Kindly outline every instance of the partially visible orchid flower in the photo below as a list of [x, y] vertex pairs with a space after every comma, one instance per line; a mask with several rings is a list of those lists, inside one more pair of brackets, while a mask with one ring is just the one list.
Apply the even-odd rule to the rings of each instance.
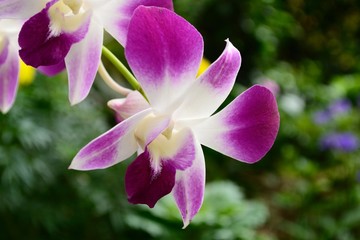
[[[19, 53], [18, 36], [21, 28], [26, 19], [38, 12], [45, 6], [46, 0], [29, 1], [19, 0], [0, 0], [0, 109], [2, 113], [8, 112], [12, 106], [15, 100], [19, 82], [19, 77], [25, 82], [25, 78], [21, 75], [19, 76], [19, 67], [26, 68], [22, 61], [19, 61]], [[28, 76], [27, 81], [31, 81], [32, 80], [30, 76]], [[30, 72], [30, 75], [34, 76], [35, 72]]]
[[[128, 24], [134, 10], [141, 5], [145, 5], [165, 7], [171, 9], [173, 8], [171, 0], [111, 0], [107, 1], [99, 0], [54, 0], [46, 1], [45, 7], [37, 13], [33, 13], [34, 9], [30, 5], [38, 6], [41, 1], [37, 0], [16, 1], [0, 0], [0, 16], [13, 17], [21, 17], [33, 15], [29, 20], [25, 22], [19, 35], [19, 44], [21, 48], [19, 54], [25, 63], [41, 70], [47, 74], [52, 75], [62, 70], [65, 66], [68, 74], [69, 88], [69, 99], [71, 104], [76, 104], [80, 102], [88, 95], [96, 75], [97, 70], [99, 66], [103, 41], [103, 29], [107, 31], [117, 40], [125, 46]], [[49, 66], [49, 68], [42, 69], [44, 66]]]
[[18, 86], [19, 68], [19, 62], [17, 38], [22, 22], [15, 20], [0, 20], [0, 109], [2, 113], [6, 113], [10, 110], [15, 100]]
[[279, 128], [279, 115], [275, 98], [267, 88], [257, 85], [244, 92], [226, 107], [217, 113], [213, 114], [228, 96], [234, 84], [241, 62], [240, 52], [227, 39], [225, 49], [221, 55], [203, 74], [196, 78], [203, 52], [203, 39], [199, 32], [188, 22], [173, 12], [163, 8], [141, 6], [136, 9], [129, 26], [127, 43], [125, 47], [125, 54], [131, 69], [143, 88], [148, 102], [137, 92], [123, 101], [113, 101], [108, 104], [123, 115], [125, 119], [107, 132], [90, 142], [74, 158], [69, 168], [81, 170], [103, 169], [118, 163], [128, 158], [136, 152], [138, 156], [128, 167], [125, 178], [125, 186], [129, 202], [136, 204], [141, 203], [153, 207], [160, 198], [172, 192], [186, 227], [199, 210], [203, 201], [205, 182], [205, 163], [201, 144], [211, 148], [242, 162], [253, 163], [260, 160], [269, 150], [273, 144]]
[[[25, 20], [17, 19], [0, 19], [0, 111], [5, 114], [9, 111], [15, 101], [19, 83], [24, 85], [29, 84], [32, 82], [35, 76], [35, 69], [27, 65], [20, 59], [19, 54], [18, 36], [21, 28]], [[64, 67], [55, 69], [53, 66], [45, 66], [41, 68], [40, 72], [45, 73], [56, 73]], [[0, 15], [3, 14], [4, 9], [0, 9]], [[11, 4], [7, 6], [10, 8]], [[4, 2], [0, 2], [1, 5]]]

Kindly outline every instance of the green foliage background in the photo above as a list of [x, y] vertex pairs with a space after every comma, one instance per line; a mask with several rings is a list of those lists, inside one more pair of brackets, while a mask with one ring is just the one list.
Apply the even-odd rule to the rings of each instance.
[[[67, 83], [65, 73], [53, 78], [48, 78], [38, 74], [33, 85], [20, 87], [15, 107], [7, 114], [0, 116], [0, 239], [230, 239], [263, 240], [288, 239], [313, 240], [324, 239], [355, 240], [360, 238], [360, 198], [359, 175], [360, 155], [359, 149], [349, 152], [333, 149], [323, 150], [318, 142], [324, 134], [336, 131], [348, 131], [360, 138], [360, 44], [360, 3], [354, 0], [311, 1], [297, 0], [175, 0], [175, 10], [198, 28], [205, 40], [205, 57], [214, 62], [225, 46], [224, 40], [228, 38], [241, 51], [243, 62], [236, 84], [229, 101], [251, 85], [270, 79], [279, 85], [280, 91], [277, 97], [281, 116], [280, 132], [274, 146], [262, 161], [254, 165], [246, 165], [205, 148], [207, 171], [207, 185], [204, 205], [189, 227], [183, 230], [178, 211], [170, 196], [161, 200], [154, 209], [127, 204], [123, 179], [129, 160], [105, 170], [82, 172], [67, 170], [70, 162], [79, 149], [91, 140], [115, 124], [113, 113], [105, 107], [108, 100], [116, 96], [97, 79], [94, 87], [86, 101], [70, 108], [67, 98]], [[338, 99], [348, 99], [351, 103], [351, 111], [337, 116], [328, 123], [320, 125], [314, 123], [314, 114]], [[110, 39], [106, 44], [121, 57], [122, 49]]]

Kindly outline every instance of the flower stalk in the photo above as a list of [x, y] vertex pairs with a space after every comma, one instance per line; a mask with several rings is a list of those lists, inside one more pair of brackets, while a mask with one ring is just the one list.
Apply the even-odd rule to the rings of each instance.
[[109, 49], [104, 46], [102, 46], [102, 53], [116, 68], [123, 76], [134, 89], [134, 90], [138, 91], [143, 95], [146, 100], [147, 98], [141, 86], [134, 76], [132, 74], [125, 66]]
[[123, 95], [123, 96], [127, 96], [132, 90], [131, 90], [127, 88], [123, 87], [116, 82], [109, 74], [106, 69], [103, 63], [101, 62], [100, 61], [98, 72], [101, 77], [107, 85], [108, 86], [116, 92], [117, 92]]

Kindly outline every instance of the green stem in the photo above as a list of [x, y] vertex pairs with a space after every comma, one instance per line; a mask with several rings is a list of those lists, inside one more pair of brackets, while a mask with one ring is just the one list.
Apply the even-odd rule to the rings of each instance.
[[134, 89], [135, 90], [139, 91], [144, 97], [147, 101], [147, 98], [144, 92], [139, 83], [132, 74], [118, 58], [108, 49], [104, 46], [102, 46], [102, 53], [116, 68], [124, 77]]

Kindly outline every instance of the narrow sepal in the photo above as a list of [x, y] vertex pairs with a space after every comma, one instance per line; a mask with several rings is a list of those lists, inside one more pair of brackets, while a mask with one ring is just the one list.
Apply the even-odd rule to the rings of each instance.
[[[4, 61], [0, 65], [0, 111], [3, 113], [7, 113], [12, 106], [15, 100], [18, 87], [19, 65], [19, 58], [17, 52], [17, 48], [12, 46], [11, 44], [7, 44], [0, 55], [3, 55]], [[3, 53], [6, 52], [6, 54]]]
[[182, 228], [186, 228], [190, 222], [197, 213], [201, 207], [203, 202], [205, 187], [205, 164], [203, 152], [199, 143], [195, 143], [196, 151], [196, 157], [193, 162], [192, 166], [184, 171], [179, 171], [177, 172], [175, 185], [173, 191], [173, 195], [178, 207], [182, 217], [184, 226]]
[[103, 29], [101, 25], [100, 25], [92, 19], [90, 22], [87, 34], [80, 42], [73, 44], [70, 50], [65, 58], [65, 63], [68, 74], [69, 88], [69, 100], [72, 105], [76, 104], [80, 102], [86, 98], [89, 93], [96, 76], [97, 71], [100, 63], [101, 53], [103, 41]]
[[73, 160], [69, 168], [79, 170], [84, 170], [101, 169], [109, 167], [128, 158], [135, 153], [138, 147], [134, 134], [134, 132], [138, 122], [144, 118], [151, 111], [145, 110], [122, 122], [117, 125], [116, 126], [92, 141], [79, 151]]

